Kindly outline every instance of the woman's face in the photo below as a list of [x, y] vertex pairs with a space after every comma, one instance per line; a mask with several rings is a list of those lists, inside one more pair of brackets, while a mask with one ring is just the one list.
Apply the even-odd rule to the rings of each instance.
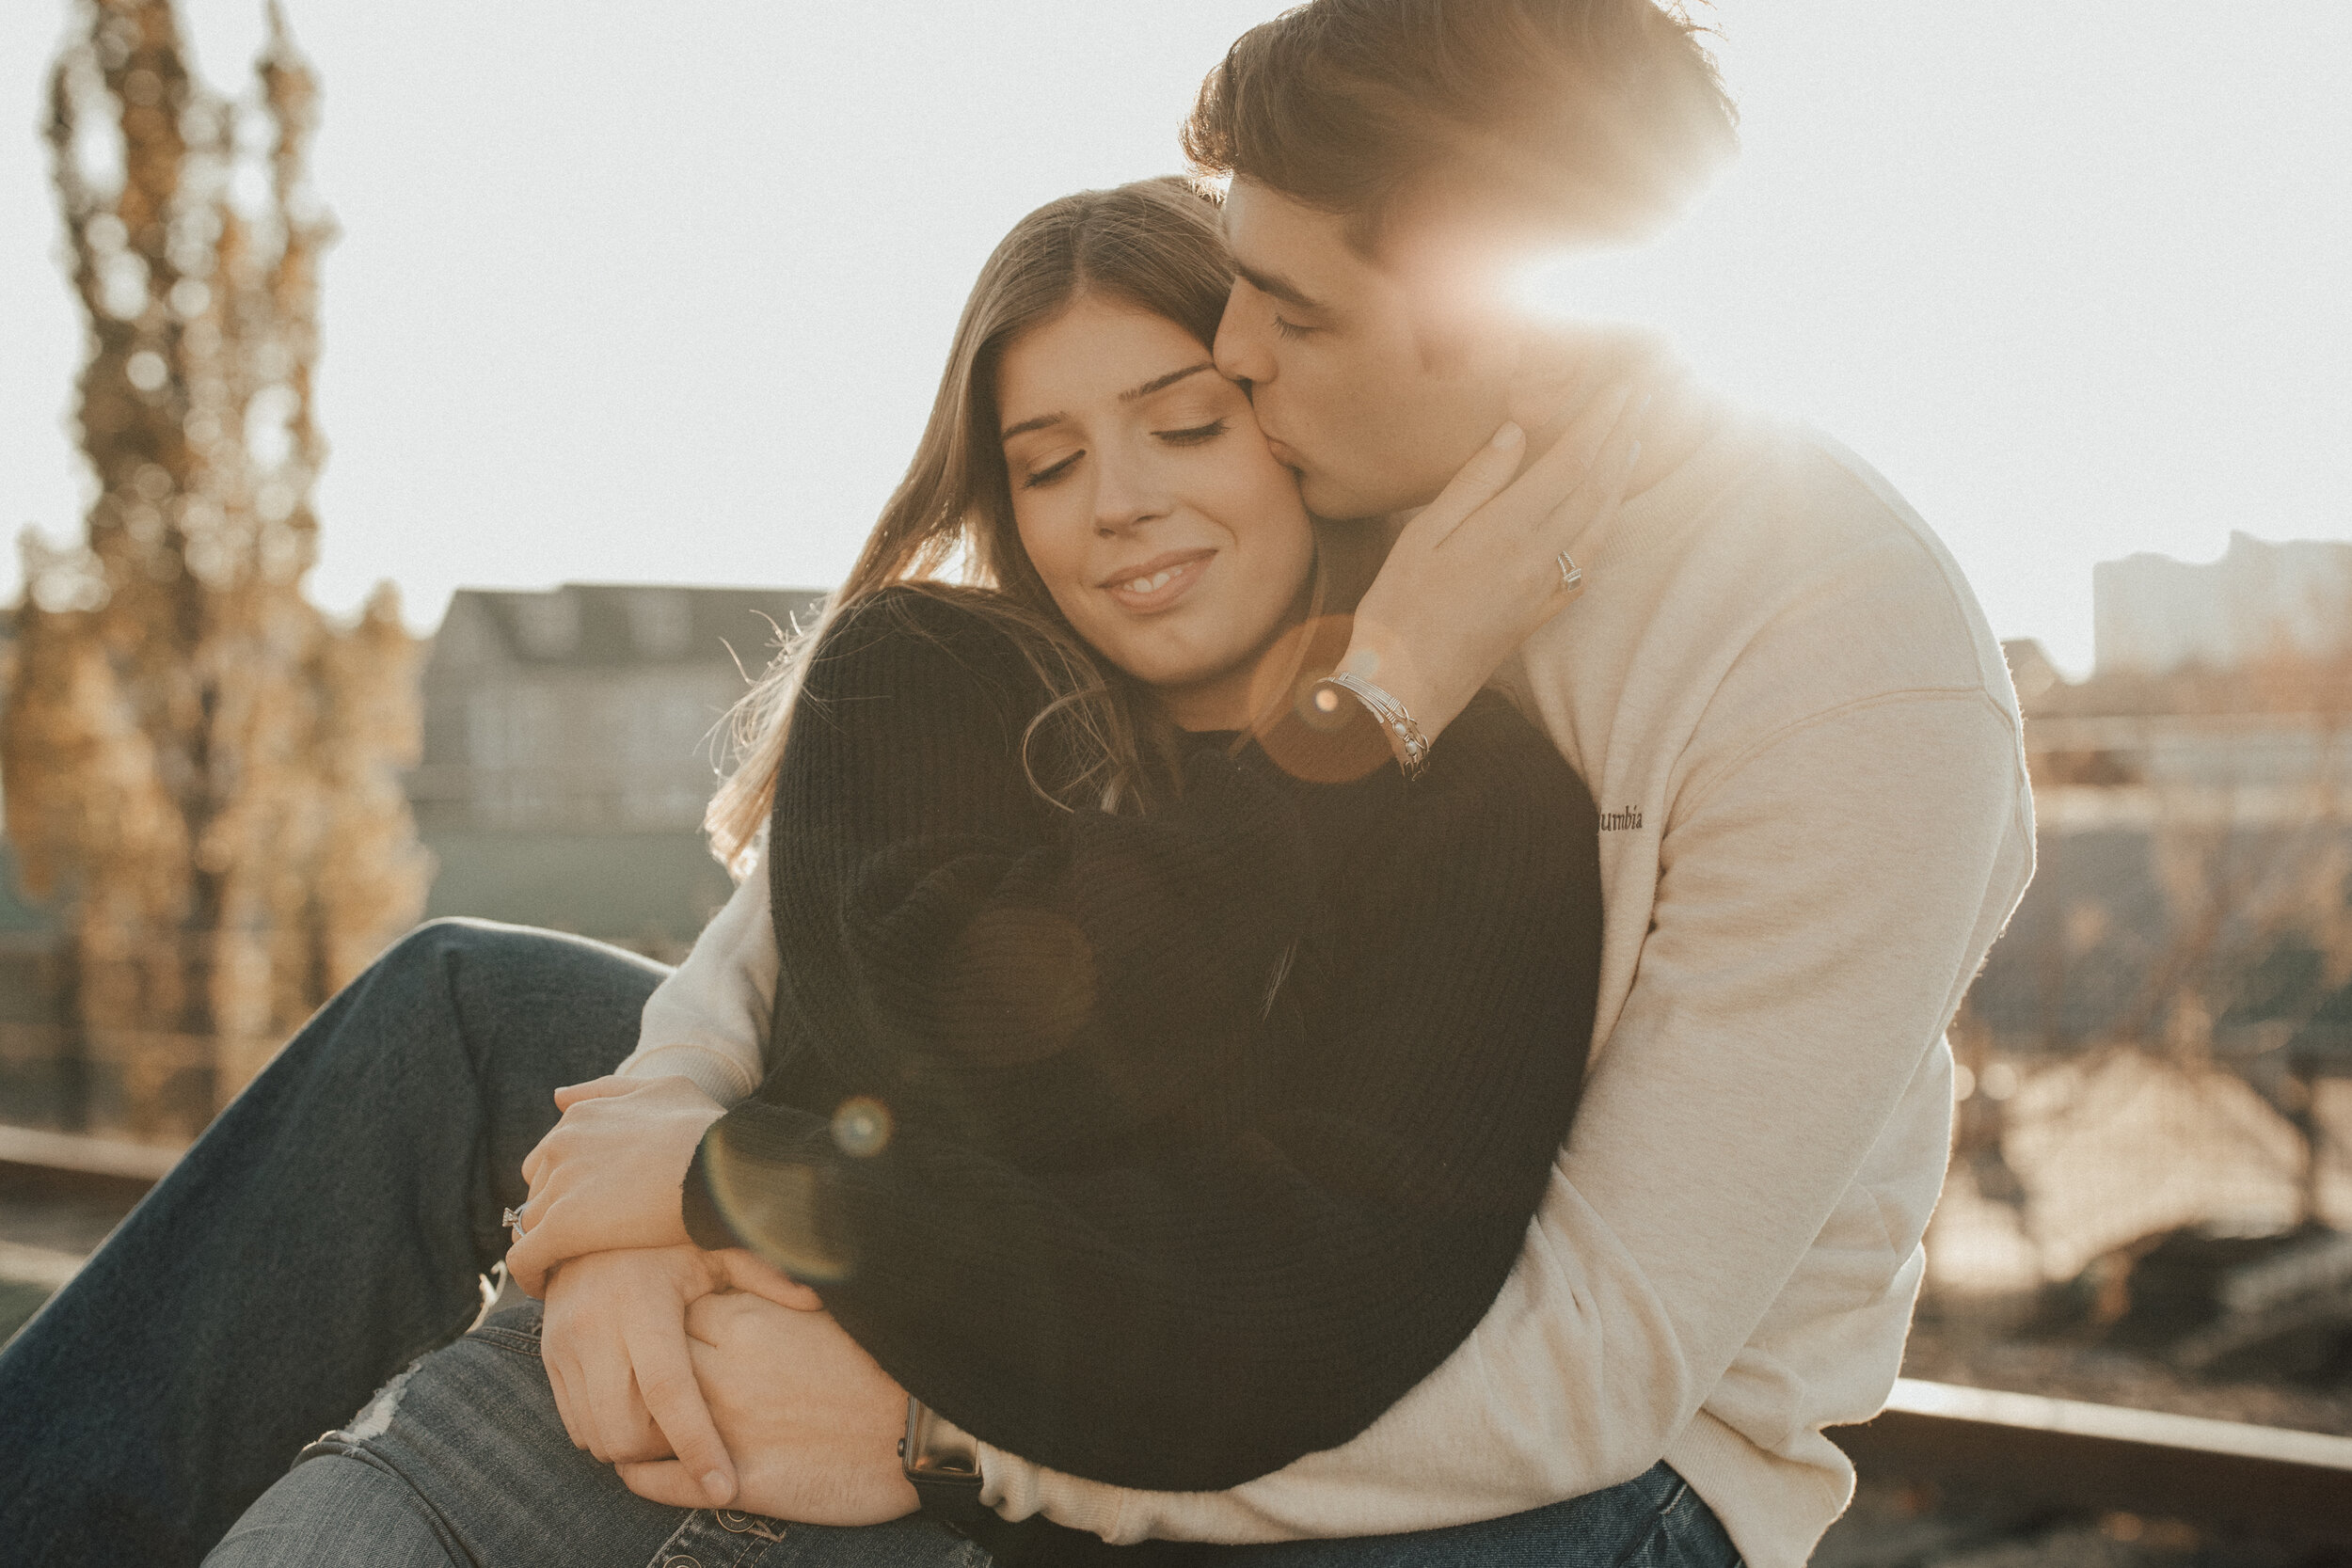
[[1216, 372], [1208, 348], [1174, 322], [1118, 299], [1082, 293], [1060, 316], [1013, 341], [999, 359], [996, 392], [1015, 520], [1025, 550], [1071, 626], [1102, 655], [1157, 691], [1177, 723], [1190, 729], [1239, 728], [1247, 722], [1248, 684], [1257, 657], [1298, 613], [1312, 564], [1312, 533], [1293, 475], [1271, 457], [1243, 391]]

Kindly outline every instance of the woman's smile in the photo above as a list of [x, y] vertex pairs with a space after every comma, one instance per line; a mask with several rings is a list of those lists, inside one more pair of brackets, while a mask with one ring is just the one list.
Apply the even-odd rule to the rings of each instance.
[[1118, 568], [1099, 584], [1114, 601], [1132, 613], [1152, 614], [1170, 609], [1200, 580], [1203, 573], [1218, 552], [1212, 547], [1165, 551], [1135, 566]]

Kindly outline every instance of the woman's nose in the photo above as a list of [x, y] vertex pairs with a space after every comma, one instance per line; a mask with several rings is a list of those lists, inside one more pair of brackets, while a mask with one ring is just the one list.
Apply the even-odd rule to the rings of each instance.
[[1098, 453], [1093, 508], [1097, 531], [1105, 533], [1120, 531], [1166, 514], [1170, 503], [1153, 476], [1152, 465], [1132, 453]]
[[1259, 317], [1263, 313], [1251, 308], [1254, 302], [1245, 299], [1244, 286], [1237, 282], [1230, 293], [1211, 349], [1216, 369], [1227, 378], [1248, 385], [1273, 379], [1274, 366], [1271, 355], [1267, 352]]

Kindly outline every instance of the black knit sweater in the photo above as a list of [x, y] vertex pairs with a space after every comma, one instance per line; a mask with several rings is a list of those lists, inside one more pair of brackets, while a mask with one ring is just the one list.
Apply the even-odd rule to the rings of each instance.
[[1044, 689], [1009, 641], [965, 607], [896, 589], [845, 615], [813, 656], [779, 778], [769, 855], [781, 968], [767, 1082], [711, 1129], [686, 1182], [688, 1228], [703, 1246], [749, 1245], [814, 1284], [839, 1323], [906, 1388], [969, 1432], [1041, 1464], [1123, 1485], [1173, 1491], [1227, 1487], [1356, 1435], [1458, 1346], [1511, 1269], [1573, 1111], [1593, 1023], [1601, 934], [1596, 815], [1588, 791], [1544, 737], [1499, 698], [1482, 697], [1449, 728], [1420, 782], [1386, 765], [1349, 784], [1304, 784], [1232, 736], [1191, 736], [1177, 802], [1143, 816], [1061, 810], [1033, 788], [1021, 748]]

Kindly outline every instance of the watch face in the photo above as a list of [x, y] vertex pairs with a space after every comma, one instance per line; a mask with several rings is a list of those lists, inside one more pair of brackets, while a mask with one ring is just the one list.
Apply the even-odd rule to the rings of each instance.
[[926, 1406], [910, 1397], [906, 1433], [899, 1449], [904, 1467], [909, 1476], [978, 1480], [977, 1454], [967, 1439], [942, 1421]]

